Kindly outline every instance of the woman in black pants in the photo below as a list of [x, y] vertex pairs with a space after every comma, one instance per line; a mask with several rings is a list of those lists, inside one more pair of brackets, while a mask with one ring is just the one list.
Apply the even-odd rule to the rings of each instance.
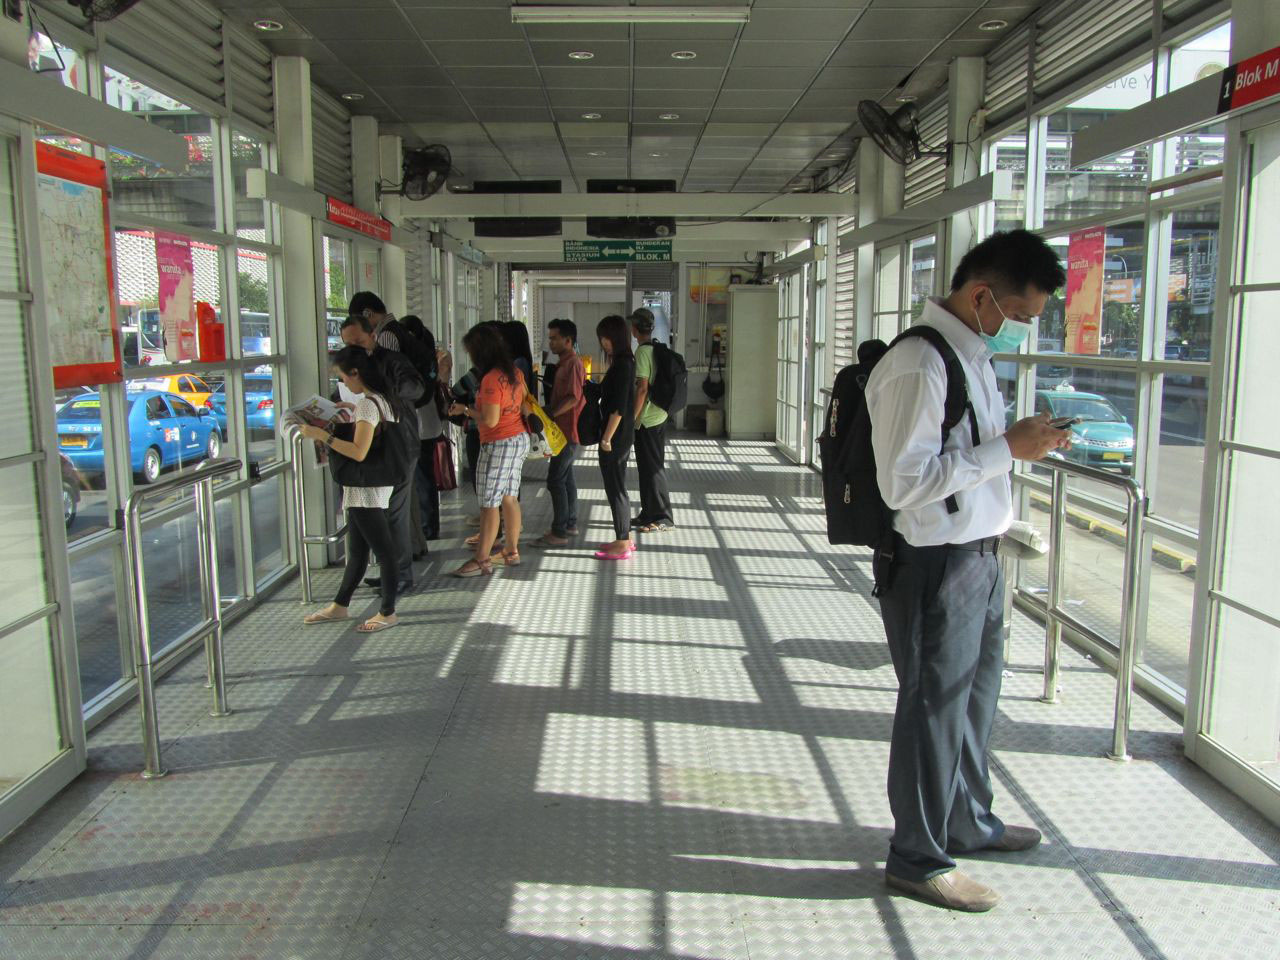
[[[399, 429], [394, 425], [403, 417], [413, 415], [413, 409], [392, 390], [372, 356], [361, 347], [346, 347], [334, 356], [333, 367], [347, 388], [360, 397], [355, 406], [353, 440], [339, 440], [325, 428], [307, 425], [301, 428], [302, 435], [328, 446], [334, 452], [354, 461], [363, 463], [383, 454], [386, 439], [374, 448], [375, 432]], [[387, 516], [393, 486], [344, 486], [342, 490], [348, 528], [344, 577], [333, 603], [303, 618], [307, 625], [347, 619], [351, 599], [366, 571], [372, 551], [384, 571], [395, 571], [398, 557]], [[381, 602], [378, 614], [359, 625], [356, 630], [363, 633], [373, 633], [395, 626], [398, 622], [395, 612], [397, 577], [384, 575], [381, 579]]]
[[626, 468], [634, 438], [635, 396], [635, 365], [629, 326], [621, 316], [611, 315], [602, 319], [597, 327], [597, 337], [609, 360], [609, 367], [601, 383], [601, 418], [603, 426], [599, 449], [599, 461], [606, 494], [612, 512], [615, 540], [602, 546], [595, 556], [602, 560], [622, 560], [630, 558], [636, 549], [630, 537], [630, 508], [626, 482]]

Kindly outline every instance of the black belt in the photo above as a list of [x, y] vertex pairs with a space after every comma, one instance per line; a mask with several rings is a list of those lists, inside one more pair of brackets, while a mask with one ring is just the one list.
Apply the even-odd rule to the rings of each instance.
[[947, 544], [949, 548], [953, 549], [977, 552], [981, 554], [998, 554], [1003, 537], [995, 536], [958, 544]]
[[896, 548], [904, 547], [909, 550], [950, 549], [977, 552], [983, 555], [987, 554], [998, 555], [1003, 538], [1002, 536], [989, 537], [963, 543], [944, 544], [925, 547], [916, 547], [906, 542], [900, 534], [895, 534], [894, 539]]

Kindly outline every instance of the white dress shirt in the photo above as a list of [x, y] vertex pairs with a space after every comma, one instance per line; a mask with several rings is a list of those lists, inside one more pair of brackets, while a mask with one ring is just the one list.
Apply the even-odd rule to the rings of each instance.
[[[910, 545], [919, 546], [961, 543], [1004, 534], [1013, 520], [1010, 477], [1012, 459], [1005, 433], [1005, 408], [985, 341], [933, 298], [927, 302], [919, 322], [937, 328], [953, 347], [965, 371], [971, 401], [975, 410], [981, 443], [974, 447], [968, 415], [951, 431], [943, 448], [941, 434], [947, 381], [944, 361], [936, 349], [922, 338], [907, 339], [890, 350], [876, 365], [865, 387], [880, 491], [887, 505], [895, 511], [894, 528]], [[954, 493], [959, 510], [949, 515], [944, 501]]]

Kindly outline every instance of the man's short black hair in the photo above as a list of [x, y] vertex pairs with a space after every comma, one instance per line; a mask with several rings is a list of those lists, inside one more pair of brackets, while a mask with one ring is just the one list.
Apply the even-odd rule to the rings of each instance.
[[373, 329], [373, 323], [361, 313], [353, 313], [343, 320], [340, 326], [340, 331], [355, 326], [359, 326], [365, 333], [372, 333]]
[[563, 337], [567, 339], [575, 346], [577, 341], [578, 336], [576, 324], [572, 320], [556, 318], [550, 321], [548, 325], [549, 329], [557, 331]]
[[952, 278], [952, 293], [974, 280], [998, 287], [1002, 295], [1021, 294], [1030, 286], [1044, 294], [1051, 294], [1065, 283], [1066, 274], [1058, 255], [1041, 237], [1023, 229], [995, 232], [964, 255]]
[[348, 309], [348, 315], [360, 315], [367, 309], [376, 314], [386, 314], [387, 310], [383, 301], [374, 293], [370, 291], [359, 291], [351, 298]]

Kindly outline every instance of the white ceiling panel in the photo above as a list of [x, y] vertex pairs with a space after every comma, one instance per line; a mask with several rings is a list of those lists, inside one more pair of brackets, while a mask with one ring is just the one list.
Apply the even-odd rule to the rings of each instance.
[[[334, 95], [351, 92], [364, 95], [355, 112], [378, 117], [385, 130], [401, 134], [408, 144], [445, 142], [467, 177], [509, 178], [514, 175], [562, 178], [566, 190], [575, 190], [588, 176], [654, 176], [684, 180], [685, 189], [782, 189], [800, 172], [837, 164], [854, 149], [856, 102], [867, 97], [887, 102], [904, 76], [914, 76], [912, 92], [929, 94], [945, 81], [945, 63], [957, 56], [983, 56], [1002, 36], [976, 30], [980, 20], [998, 17], [1015, 25], [1036, 10], [1043, 0], [754, 0], [749, 24], [569, 24], [524, 26], [511, 23], [509, 0], [213, 0], [246, 26], [256, 16], [278, 17], [287, 27], [278, 38], [261, 37], [276, 54], [308, 57], [316, 83]], [[674, 5], [678, 0], [591, 0], [615, 6]], [[738, 6], [746, 0], [697, 0], [701, 4]], [[698, 54], [692, 61], [671, 58], [678, 49]], [[593, 57], [578, 61], [568, 55], [583, 50]]]

